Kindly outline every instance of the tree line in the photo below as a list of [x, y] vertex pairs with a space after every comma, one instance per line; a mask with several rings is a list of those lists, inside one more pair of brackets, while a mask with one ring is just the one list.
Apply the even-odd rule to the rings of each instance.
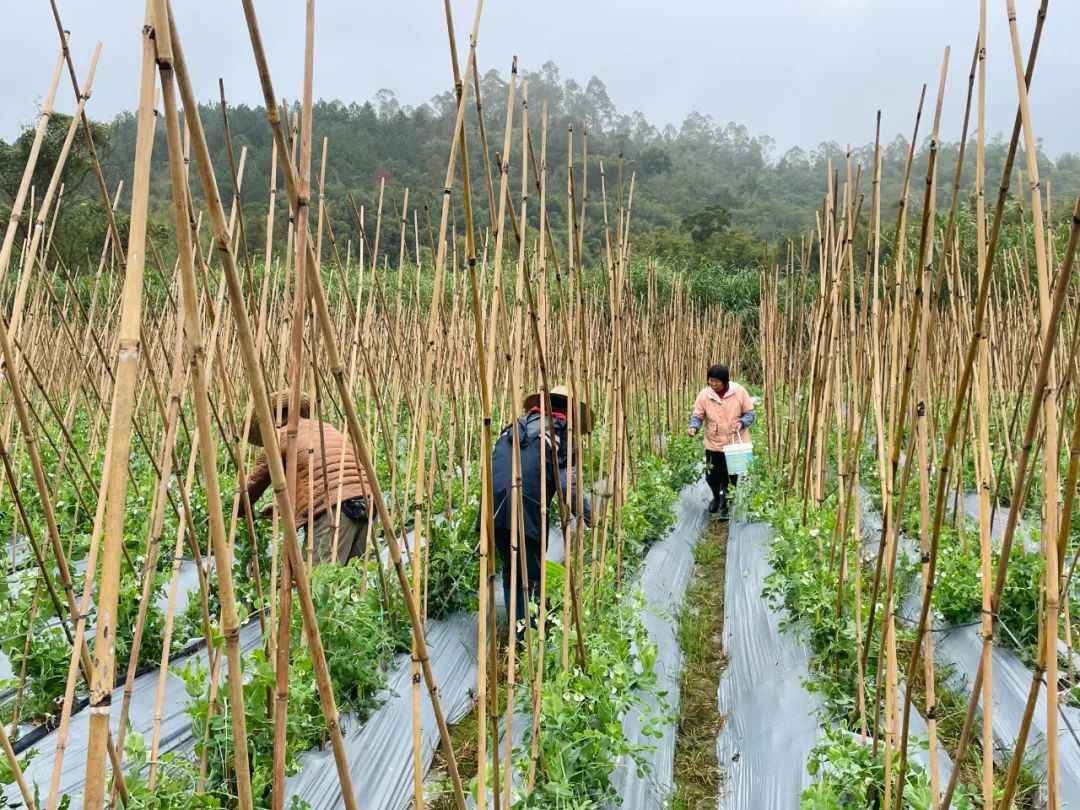
[[[553, 232], [566, 234], [568, 155], [572, 142], [576, 194], [586, 196], [585, 262], [594, 263], [603, 258], [602, 179], [611, 211], [634, 177], [632, 231], [637, 253], [692, 267], [739, 269], [760, 265], [814, 224], [830, 168], [845, 177], [849, 152], [834, 141], [777, 154], [774, 140], [735, 123], [721, 124], [710, 116], [692, 111], [679, 126], [657, 126], [640, 113], [618, 111], [599, 77], [582, 86], [548, 62], [538, 71], [520, 73], [519, 80], [527, 82], [530, 130], [538, 158], [542, 112], [547, 114], [547, 208]], [[327, 138], [328, 154], [322, 198], [340, 250], [359, 245], [361, 233], [354, 210], [363, 209], [370, 248], [380, 188], [385, 188], [379, 252], [396, 266], [400, 230], [404, 222], [409, 249], [428, 246], [428, 218], [436, 227], [457, 100], [452, 89], [416, 107], [402, 105], [389, 89], [367, 102], [318, 101], [313, 108], [314, 151], [313, 186], [317, 201], [322, 139]], [[256, 257], [264, 250], [272, 140], [264, 108], [237, 104], [225, 109], [235, 160], [246, 146], [246, 164], [241, 190], [248, 250]], [[59, 252], [79, 265], [96, 256], [105, 237], [105, 220], [80, 132], [64, 172], [64, 200], [54, 235]], [[109, 186], [130, 188], [136, 127], [133, 112], [93, 124], [95, 141]], [[151, 240], [163, 256], [171, 256], [171, 201], [164, 130], [160, 127], [155, 140], [151, 195]], [[507, 77], [492, 69], [479, 80], [487, 137], [487, 160], [494, 173], [506, 114]], [[475, 98], [470, 88], [467, 135], [476, 222], [482, 227], [492, 223]], [[908, 151], [906, 136], [898, 135], [882, 145], [882, 207], [886, 223], [900, 195]], [[34, 136], [30, 126], [10, 144], [0, 140], [0, 215], [11, 203]], [[223, 197], [234, 193], [221, 104], [210, 102], [200, 108]], [[1038, 161], [1056, 200], [1080, 194], [1080, 156], [1066, 153], [1054, 160], [1040, 151]], [[39, 194], [47, 187], [70, 119], [54, 114], [33, 182]], [[947, 205], [960, 144], [939, 143], [939, 204]], [[860, 167], [864, 217], [869, 205], [874, 144], [864, 144], [850, 150], [851, 166]], [[999, 136], [987, 145], [987, 177], [999, 177], [1008, 144]], [[920, 194], [929, 145], [924, 139], [916, 148], [911, 195]], [[964, 161], [962, 208], [973, 210], [974, 160]], [[521, 186], [518, 134], [508, 162], [514, 201]], [[288, 214], [282, 193], [275, 221], [275, 238], [284, 238]], [[536, 226], [537, 194], [530, 181], [531, 225]], [[464, 218], [456, 195], [455, 228], [460, 236]], [[121, 199], [117, 216], [122, 228], [126, 225], [126, 199]], [[409, 191], [409, 212], [401, 211], [406, 187]], [[520, 92], [514, 128], [520, 127]]]

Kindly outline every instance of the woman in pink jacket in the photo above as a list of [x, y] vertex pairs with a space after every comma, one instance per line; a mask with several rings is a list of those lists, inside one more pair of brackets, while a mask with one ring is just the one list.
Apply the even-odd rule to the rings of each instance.
[[728, 474], [723, 448], [728, 444], [749, 441], [749, 427], [755, 420], [754, 407], [747, 391], [739, 384], [731, 381], [728, 366], [718, 364], [710, 367], [707, 373], [708, 384], [697, 396], [689, 422], [688, 435], [694, 437], [704, 427], [705, 456], [707, 472], [706, 478], [713, 495], [709, 508], [710, 514], [718, 512], [721, 519], [728, 519], [728, 488], [736, 486], [738, 476]]

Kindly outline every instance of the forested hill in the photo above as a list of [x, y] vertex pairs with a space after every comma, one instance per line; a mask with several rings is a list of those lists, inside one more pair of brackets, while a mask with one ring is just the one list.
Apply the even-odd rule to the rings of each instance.
[[[632, 225], [638, 253], [743, 267], [761, 259], [763, 242], [777, 243], [811, 226], [825, 188], [828, 162], [842, 175], [846, 172], [846, 148], [836, 141], [776, 154], [773, 139], [736, 123], [720, 124], [711, 117], [692, 111], [680, 126], [659, 128], [637, 112], [627, 114], [615, 108], [600, 78], [583, 85], [563, 78], [550, 62], [538, 72], [523, 72], [518, 79], [527, 81], [529, 127], [539, 156], [543, 106], [547, 108], [548, 206], [554, 230], [565, 233], [568, 141], [572, 136], [579, 194], [585, 187], [580, 173], [587, 132], [588, 166], [585, 244], [590, 256], [598, 256], [602, 235], [600, 166], [603, 161], [609, 206], [615, 203], [621, 158], [623, 191], [635, 173]], [[328, 138], [325, 201], [340, 245], [359, 236], [348, 195], [365, 208], [371, 225], [382, 179], [386, 181], [382, 241], [390, 256], [397, 256], [399, 210], [408, 187], [410, 209], [418, 209], [423, 243], [425, 205], [436, 226], [454, 117], [454, 96], [451, 90], [416, 108], [402, 106], [388, 89], [366, 104], [320, 101], [314, 107], [315, 162], [313, 178], [319, 177], [322, 138]], [[263, 108], [240, 105], [227, 109], [236, 156], [244, 145], [248, 151], [242, 191], [249, 247], [256, 254], [263, 250], [272, 141]], [[94, 255], [105, 227], [80, 137], [65, 178], [67, 191], [57, 235], [68, 255]], [[121, 179], [129, 189], [135, 137], [135, 115], [126, 112], [95, 127], [107, 179], [112, 187]], [[508, 90], [507, 78], [492, 70], [480, 81], [490, 161], [501, 147]], [[888, 221], [902, 181], [908, 136], [896, 135], [883, 144], [883, 210]], [[0, 141], [0, 209], [7, 206], [17, 187], [32, 135], [28, 130], [11, 145]], [[1044, 183], [1051, 181], [1055, 201], [1080, 193], [1080, 156], [1066, 153], [1055, 161], [1040, 153]], [[473, 93], [469, 93], [468, 143], [478, 224], [490, 221]], [[159, 127], [154, 154], [153, 217], [162, 225], [171, 221], [164, 127]], [[201, 109], [224, 195], [232, 192], [219, 103]], [[35, 180], [40, 191], [47, 185], [68, 121], [55, 115]], [[952, 181], [959, 145], [944, 142], [939, 151], [939, 188], [944, 200]], [[515, 201], [520, 193], [520, 82], [509, 176]], [[873, 143], [852, 148], [852, 166], [863, 165], [861, 187], [869, 200]], [[999, 136], [987, 146], [988, 178], [996, 187], [1007, 145]], [[921, 134], [911, 191], [921, 196], [928, 148]], [[974, 172], [974, 159], [966, 161], [963, 200], [968, 201]], [[277, 229], [284, 229], [285, 205], [278, 205]], [[535, 217], [538, 199], [531, 187], [529, 205]], [[168, 226], [156, 230], [168, 250]]]

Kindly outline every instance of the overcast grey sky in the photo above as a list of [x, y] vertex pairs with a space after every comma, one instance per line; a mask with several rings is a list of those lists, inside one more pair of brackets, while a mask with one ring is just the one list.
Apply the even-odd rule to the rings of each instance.
[[[594, 74], [602, 79], [620, 112], [641, 111], [657, 125], [678, 124], [695, 108], [722, 123], [734, 121], [777, 139], [777, 153], [795, 145], [810, 148], [825, 140], [861, 144], [872, 140], [874, 110], [882, 108], [885, 135], [909, 132], [921, 83], [927, 82], [930, 108], [945, 45], [953, 48], [943, 138], [958, 137], [967, 74], [978, 23], [978, 0], [619, 0], [487, 0], [481, 24], [477, 57], [481, 69], [506, 71], [515, 53], [528, 70], [554, 60], [563, 74], [584, 84]], [[370, 100], [380, 88], [391, 88], [403, 104], [419, 105], [450, 86], [451, 76], [442, 4], [436, 0], [317, 0], [316, 11], [315, 95], [349, 102]], [[104, 44], [89, 111], [103, 119], [136, 105], [143, 1], [137, 0], [58, 0], [80, 74], [84, 74], [96, 40]], [[224, 77], [230, 102], [262, 103], [239, 0], [173, 0], [185, 49], [202, 99], [217, 98], [217, 77]], [[8, 139], [35, 116], [35, 105], [45, 92], [58, 41], [47, 0], [6, 0], [0, 23], [0, 74], [5, 82], [0, 110], [0, 137]], [[1080, 97], [1080, 1], [1052, 1], [1032, 93], [1032, 113], [1037, 133], [1051, 154], [1080, 150], [1076, 108]], [[304, 0], [258, 0], [258, 9], [277, 94], [295, 100], [301, 90]], [[997, 132], [1011, 125], [1017, 99], [1005, 0], [989, 0], [989, 127]], [[473, 0], [454, 0], [455, 22], [463, 54], [475, 7]], [[1026, 53], [1038, 0], [1017, 0], [1022, 43]], [[73, 108], [70, 83], [62, 84], [58, 110]]]

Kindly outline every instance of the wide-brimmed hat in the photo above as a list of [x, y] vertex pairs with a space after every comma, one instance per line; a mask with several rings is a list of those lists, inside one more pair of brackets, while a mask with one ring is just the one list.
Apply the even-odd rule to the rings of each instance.
[[[280, 405], [283, 419], [288, 413], [290, 394], [288, 390], [273, 392], [269, 397], [271, 412], [275, 419], [278, 417], [278, 409]], [[248, 442], [253, 445], [260, 446], [264, 444], [258, 419], [254, 418], [250, 427]], [[305, 393], [300, 392], [299, 412], [300, 418], [309, 418], [311, 406], [310, 399]]]
[[[575, 431], [585, 434], [591, 433], [594, 422], [593, 410], [586, 403], [580, 403], [574, 426]], [[569, 388], [565, 385], [558, 385], [551, 389], [548, 395], [549, 403], [549, 410], [551, 400], [560, 399], [570, 402], [571, 396]], [[536, 392], [527, 397], [524, 402], [524, 407], [526, 411], [540, 406], [541, 398], [540, 392]]]

